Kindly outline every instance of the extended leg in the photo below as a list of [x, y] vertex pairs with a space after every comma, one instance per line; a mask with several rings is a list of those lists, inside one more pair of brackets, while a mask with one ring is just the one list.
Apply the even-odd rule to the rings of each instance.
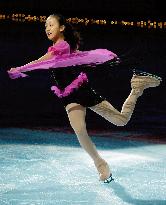
[[92, 110], [103, 117], [110, 122], [118, 126], [123, 126], [127, 124], [130, 119], [135, 107], [138, 97], [140, 97], [145, 89], [151, 87], [155, 87], [159, 85], [161, 81], [162, 80], [152, 76], [140, 76], [134, 75], [131, 80], [131, 85], [132, 89], [131, 92], [128, 97], [123, 104], [121, 112], [120, 112], [113, 107], [109, 102], [105, 101], [102, 102], [90, 108]]

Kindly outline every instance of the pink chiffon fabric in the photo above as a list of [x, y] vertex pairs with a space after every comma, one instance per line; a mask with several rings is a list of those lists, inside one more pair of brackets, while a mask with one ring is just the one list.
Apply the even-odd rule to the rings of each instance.
[[31, 64], [27, 64], [23, 66], [17, 67], [14, 70], [8, 71], [9, 76], [13, 79], [21, 77], [27, 77], [28, 75], [24, 73], [34, 70], [47, 69], [54, 69], [59, 68], [64, 69], [71, 66], [77, 66], [81, 65], [90, 66], [94, 66], [98, 64], [102, 64], [103, 63], [114, 59], [117, 58], [117, 55], [111, 51], [110, 51], [106, 49], [98, 49], [87, 51], [82, 51], [70, 52], [70, 47], [68, 43], [63, 40], [48, 48], [48, 52], [52, 52], [52, 57], [51, 59], [38, 62]]
[[51, 89], [59, 98], [65, 97], [69, 95], [75, 90], [73, 89], [78, 89], [83, 83], [88, 82], [88, 79], [86, 74], [82, 72], [81, 72], [78, 77], [67, 86], [64, 90], [59, 89], [57, 86], [52, 86]]
[[[48, 52], [51, 52], [52, 56], [52, 58], [51, 59], [31, 64], [27, 64], [23, 66], [8, 71], [8, 73], [11, 79], [14, 79], [22, 77], [26, 77], [28, 76], [26, 72], [34, 70], [47, 69], [54, 69], [58, 68], [65, 69], [71, 69], [66, 67], [83, 65], [88, 66], [93, 66], [93, 67], [98, 64], [101, 64], [108, 61], [112, 60], [117, 57], [117, 55], [110, 51], [106, 49], [98, 49], [87, 51], [81, 51], [71, 52], [70, 47], [70, 45], [65, 41], [63, 40], [59, 42], [48, 48]], [[60, 98], [66, 97], [76, 89], [78, 89], [83, 83], [87, 83], [88, 79], [86, 73], [81, 72], [76, 79], [72, 81], [69, 85], [62, 90], [60, 89], [55, 85], [51, 87], [51, 90]]]

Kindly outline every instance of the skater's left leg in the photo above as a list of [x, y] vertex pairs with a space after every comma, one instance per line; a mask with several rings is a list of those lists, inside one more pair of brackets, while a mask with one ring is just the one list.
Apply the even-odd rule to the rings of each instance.
[[120, 112], [116, 109], [107, 101], [106, 100], [90, 108], [92, 110], [98, 114], [103, 117], [110, 122], [117, 126], [123, 126], [127, 124], [127, 123], [130, 119], [136, 104], [137, 100], [139, 96], [139, 92], [135, 92], [133, 89], [130, 94], [123, 104], [121, 112]]
[[131, 96], [129, 96], [126, 100], [122, 108], [122, 111], [120, 112], [116, 109], [107, 101], [102, 101], [101, 103], [89, 108], [110, 122], [117, 126], [122, 126], [126, 125], [130, 118], [132, 114], [135, 107], [136, 101], [137, 99], [135, 97]]
[[127, 124], [131, 117], [133, 113], [137, 100], [143, 93], [144, 89], [150, 88], [151, 87], [155, 87], [159, 85], [161, 81], [162, 80], [152, 76], [140, 76], [134, 75], [131, 80], [131, 87], [132, 89], [128, 97], [125, 101], [120, 112], [116, 109], [107, 101], [102, 101], [101, 103], [89, 108], [92, 110], [103, 117], [110, 122], [118, 126], [123, 126]]

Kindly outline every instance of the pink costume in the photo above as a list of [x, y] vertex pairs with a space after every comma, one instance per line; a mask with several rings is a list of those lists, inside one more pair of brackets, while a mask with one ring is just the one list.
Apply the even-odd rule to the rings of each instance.
[[[71, 66], [74, 66], [76, 71], [79, 66], [90, 67], [94, 67], [99, 64], [103, 64], [103, 63], [117, 59], [117, 55], [110, 51], [106, 49], [98, 49], [87, 51], [79, 51], [71, 52], [70, 49], [70, 45], [65, 41], [63, 40], [59, 42], [48, 48], [48, 52], [52, 52], [52, 57], [51, 59], [31, 64], [29, 64], [19, 67], [16, 68], [12, 71], [8, 71], [9, 76], [13, 79], [21, 77], [26, 77], [28, 76], [28, 72], [35, 70], [51, 69], [52, 71], [56, 72], [56, 69], [65, 71], [69, 70]], [[73, 89], [77, 89], [84, 84], [88, 82], [88, 78], [85, 72], [79, 72], [75, 77], [74, 79], [69, 77], [69, 81], [67, 85], [58, 87], [57, 85], [52, 86], [51, 89], [59, 98], [63, 98], [69, 95], [75, 90]], [[73, 79], [72, 81], [70, 80]]]
[[70, 47], [68, 43], [63, 40], [48, 48], [48, 52], [52, 52], [53, 56], [51, 59], [40, 62], [29, 64], [15, 68], [16, 69], [12, 71], [8, 71], [9, 76], [13, 79], [16, 78], [20, 77], [24, 77], [28, 76], [25, 73], [32, 70], [41, 69], [46, 69], [55, 68], [53, 69], [60, 68], [66, 68], [66, 67], [82, 65], [89, 66], [93, 66], [99, 64], [101, 64], [114, 59], [115, 58], [117, 58], [117, 55], [110, 51], [106, 49], [99, 49], [87, 51], [79, 51], [70, 53]]

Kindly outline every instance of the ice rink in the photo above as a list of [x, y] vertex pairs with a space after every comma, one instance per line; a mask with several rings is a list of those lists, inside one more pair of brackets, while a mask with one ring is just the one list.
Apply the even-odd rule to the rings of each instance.
[[101, 205], [127, 205], [131, 204], [136, 205], [166, 205], [166, 145], [161, 141], [153, 141], [139, 140], [144, 133], [124, 132], [113, 132], [109, 134], [93, 134], [92, 139], [102, 156], [109, 164], [112, 170], [113, 176], [115, 180], [109, 184], [105, 184], [99, 181], [97, 172], [91, 159], [79, 145], [74, 134], [60, 131], [35, 130], [18, 128], [0, 128], [0, 205]]

